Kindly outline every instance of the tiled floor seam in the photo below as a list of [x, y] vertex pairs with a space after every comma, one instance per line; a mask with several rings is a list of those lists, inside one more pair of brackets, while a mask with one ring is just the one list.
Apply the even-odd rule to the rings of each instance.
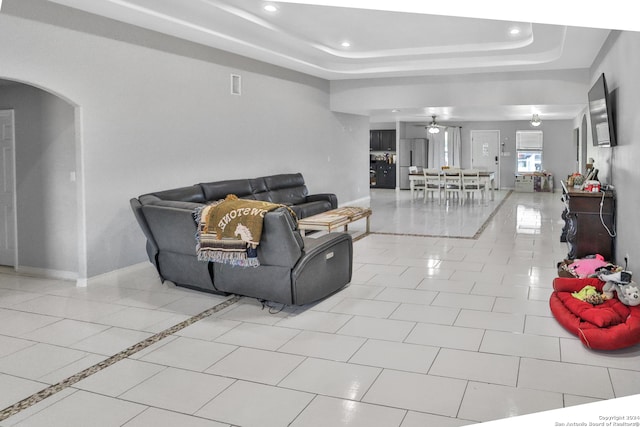
[[294, 425], [297, 419], [309, 408], [318, 397], [320, 395], [316, 394], [315, 395], [307, 404], [306, 404], [290, 422], [289, 425]]
[[20, 401], [0, 411], [0, 422], [28, 408], [53, 395], [98, 372], [154, 344], [178, 331], [187, 327], [198, 321], [222, 310], [238, 302], [242, 297], [235, 295], [230, 298], [186, 320], [168, 328], [110, 357], [105, 360], [87, 368]]

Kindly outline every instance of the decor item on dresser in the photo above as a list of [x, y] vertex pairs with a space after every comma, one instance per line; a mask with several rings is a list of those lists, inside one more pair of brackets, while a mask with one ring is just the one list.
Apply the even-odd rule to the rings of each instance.
[[[146, 249], [149, 260], [156, 268], [162, 281], [169, 280], [177, 285], [207, 292], [237, 294], [287, 304], [302, 305], [318, 300], [340, 289], [351, 281], [353, 252], [351, 235], [344, 233], [333, 233], [314, 238], [302, 237], [297, 227], [297, 217], [302, 218], [337, 208], [337, 197], [333, 194], [309, 194], [302, 175], [298, 173], [204, 183], [146, 194], [129, 200], [134, 214], [147, 239]], [[228, 264], [199, 261], [196, 251], [197, 222], [194, 216], [207, 204], [225, 198], [230, 193], [242, 199], [265, 201], [286, 206], [265, 213], [260, 241], [256, 248], [259, 267], [241, 267]]]

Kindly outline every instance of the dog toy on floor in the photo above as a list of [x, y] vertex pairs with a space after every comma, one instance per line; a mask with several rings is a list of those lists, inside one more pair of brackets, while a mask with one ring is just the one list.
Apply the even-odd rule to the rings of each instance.
[[572, 295], [573, 297], [591, 304], [596, 305], [602, 304], [604, 302], [604, 298], [602, 294], [598, 292], [594, 286], [588, 285], [577, 292], [573, 292]]
[[613, 291], [615, 291], [619, 300], [624, 304], [630, 306], [635, 306], [640, 305], [640, 289], [636, 283], [631, 280], [632, 273], [628, 271], [620, 271], [612, 274], [606, 273], [599, 273], [598, 278], [603, 281], [606, 282], [603, 287], [603, 293], [606, 298], [614, 298]]

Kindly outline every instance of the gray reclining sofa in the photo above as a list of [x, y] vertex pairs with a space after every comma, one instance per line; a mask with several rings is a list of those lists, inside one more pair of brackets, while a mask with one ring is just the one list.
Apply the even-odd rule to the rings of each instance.
[[169, 280], [177, 285], [208, 292], [243, 295], [285, 304], [302, 305], [318, 300], [340, 289], [351, 281], [353, 252], [351, 236], [346, 233], [332, 233], [315, 238], [302, 237], [297, 229], [297, 222], [287, 208], [279, 208], [266, 214], [258, 253], [259, 267], [241, 267], [224, 264], [199, 261], [196, 254], [196, 232], [195, 209], [207, 203], [225, 198], [230, 193], [242, 198], [261, 200], [285, 205], [291, 208], [300, 219], [338, 207], [335, 194], [309, 194], [302, 175], [298, 173], [205, 183], [142, 195], [129, 201], [135, 216], [147, 239], [146, 249], [149, 259], [155, 266], [162, 280]]

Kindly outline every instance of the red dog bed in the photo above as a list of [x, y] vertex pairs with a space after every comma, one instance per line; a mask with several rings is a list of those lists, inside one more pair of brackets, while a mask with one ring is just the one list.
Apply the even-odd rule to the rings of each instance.
[[585, 346], [592, 349], [605, 350], [613, 350], [627, 347], [640, 343], [640, 306], [629, 306], [625, 305], [617, 299], [606, 300], [603, 304], [595, 305], [582, 301], [572, 296], [571, 292], [577, 292], [588, 285], [594, 286], [600, 293], [605, 282], [595, 278], [564, 278], [560, 277], [554, 279], [553, 285], [554, 291], [550, 298], [550, 307], [553, 315], [562, 326], [572, 333], [578, 336]]

